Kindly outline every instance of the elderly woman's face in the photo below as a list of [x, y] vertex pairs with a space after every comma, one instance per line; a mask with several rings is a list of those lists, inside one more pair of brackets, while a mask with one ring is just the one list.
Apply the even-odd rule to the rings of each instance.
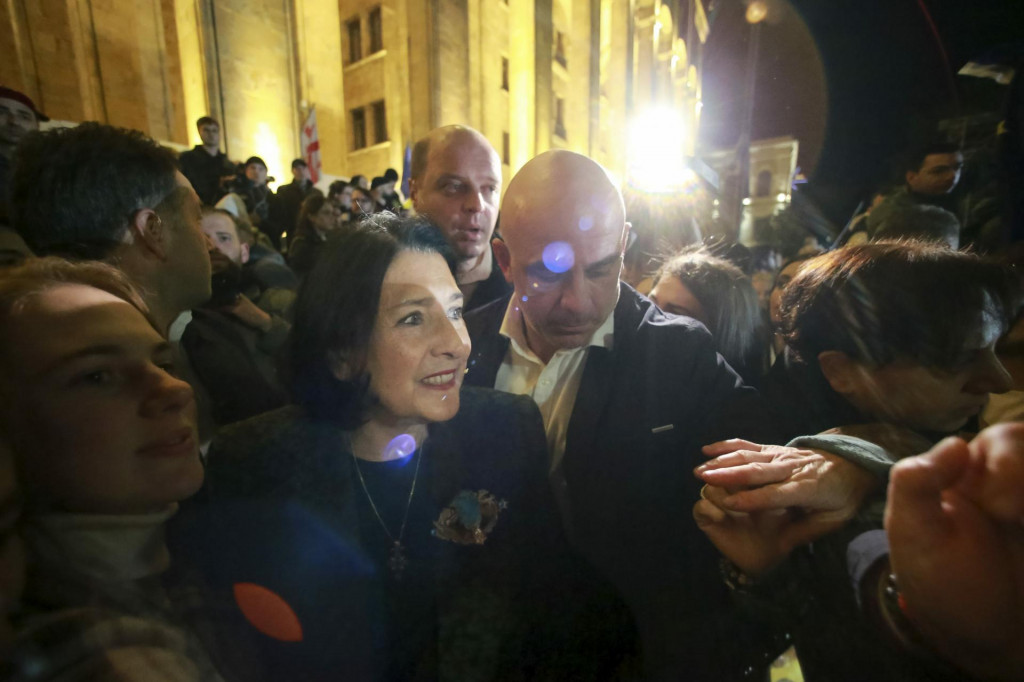
[[56, 287], [28, 299], [26, 306], [14, 315], [3, 352], [2, 373], [5, 424], [17, 457], [21, 458], [22, 485], [31, 504], [83, 513], [145, 513], [190, 496], [202, 485], [203, 473], [198, 451], [195, 404], [190, 386], [173, 375], [174, 351], [133, 306], [106, 292], [88, 286], [69, 284]]
[[378, 313], [367, 357], [367, 369], [371, 378], [370, 390], [380, 403], [372, 418], [389, 423], [416, 423], [445, 421], [455, 416], [459, 407], [459, 395], [470, 347], [470, 340], [462, 317], [463, 297], [443, 258], [437, 253], [402, 251], [393, 260], [384, 278]]

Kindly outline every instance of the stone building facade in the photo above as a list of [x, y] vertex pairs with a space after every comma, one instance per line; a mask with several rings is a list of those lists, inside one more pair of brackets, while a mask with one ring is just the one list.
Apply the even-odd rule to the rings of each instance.
[[73, 123], [91, 119], [138, 129], [182, 149], [199, 142], [193, 121], [208, 112], [221, 121], [225, 149], [234, 160], [260, 154], [277, 180], [287, 182], [289, 161], [299, 154], [299, 129], [312, 106], [316, 108], [323, 170], [328, 176], [377, 175], [389, 166], [401, 171], [407, 147], [434, 126], [457, 123], [481, 129], [501, 155], [507, 177], [536, 154], [551, 148], [566, 148], [590, 155], [620, 174], [625, 166], [625, 128], [630, 115], [654, 105], [674, 106], [696, 130], [700, 109], [700, 56], [709, 28], [703, 0], [277, 0], [4, 0], [5, 10], [0, 16], [0, 47], [9, 58], [0, 61], [0, 82], [28, 93], [54, 119]]

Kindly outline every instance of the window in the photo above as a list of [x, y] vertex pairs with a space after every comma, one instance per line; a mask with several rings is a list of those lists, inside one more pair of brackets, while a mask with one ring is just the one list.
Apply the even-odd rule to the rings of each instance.
[[502, 139], [502, 163], [505, 165], [510, 165], [510, 134], [507, 132], [503, 132]]
[[349, 62], [354, 63], [362, 60], [361, 37], [361, 27], [360, 20], [358, 17], [347, 22], [347, 27], [349, 46]]
[[565, 140], [567, 137], [564, 119], [565, 107], [565, 98], [557, 97], [555, 101], [555, 134]]
[[509, 60], [505, 57], [501, 57], [501, 87], [505, 92], [509, 91]]
[[359, 108], [351, 110], [353, 142], [353, 150], [363, 149], [367, 144], [365, 112], [363, 108]]
[[755, 196], [760, 197], [766, 197], [770, 195], [771, 189], [772, 175], [769, 170], [764, 170], [758, 173], [756, 180]]
[[377, 7], [370, 11], [369, 16], [370, 50], [371, 55], [384, 49], [382, 25], [381, 7]]
[[386, 112], [384, 100], [380, 100], [371, 104], [374, 126], [374, 144], [379, 144], [388, 140]]
[[560, 31], [556, 31], [555, 38], [555, 52], [554, 59], [565, 68], [567, 68], [566, 37], [564, 33]]

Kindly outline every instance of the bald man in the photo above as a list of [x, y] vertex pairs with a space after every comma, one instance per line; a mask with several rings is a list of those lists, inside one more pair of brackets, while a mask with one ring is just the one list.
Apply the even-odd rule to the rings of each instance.
[[[753, 624], [735, 616], [718, 571], [717, 554], [691, 518], [690, 509], [700, 496], [700, 485], [692, 470], [704, 461], [700, 448], [707, 444], [738, 436], [756, 442], [775, 442], [775, 433], [759, 398], [717, 354], [712, 337], [701, 324], [689, 318], [667, 315], [619, 279], [629, 229], [621, 195], [602, 167], [585, 157], [568, 151], [550, 151], [528, 162], [511, 181], [502, 205], [502, 239], [493, 243], [496, 261], [515, 292], [466, 318], [474, 346], [466, 382], [532, 396], [542, 410], [549, 447], [551, 476], [562, 506], [563, 519], [577, 548], [612, 581], [632, 608], [643, 642], [645, 662], [649, 679], [738, 680], [748, 666], [765, 669]], [[853, 480], [867, 488], [874, 481], [858, 472]], [[857, 468], [843, 461], [835, 467]]]
[[415, 144], [412, 154], [410, 186], [410, 196], [416, 213], [427, 217], [440, 229], [458, 257], [457, 282], [466, 300], [465, 311], [473, 310], [507, 295], [511, 288], [494, 262], [490, 244], [497, 220], [502, 179], [500, 158], [486, 138], [473, 128], [452, 125], [435, 129]]

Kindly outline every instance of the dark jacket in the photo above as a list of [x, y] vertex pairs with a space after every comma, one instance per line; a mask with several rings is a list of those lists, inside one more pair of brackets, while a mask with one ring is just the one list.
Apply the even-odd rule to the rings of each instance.
[[[208, 409], [214, 423], [218, 426], [230, 424], [280, 407], [287, 403], [287, 395], [276, 375], [276, 359], [259, 347], [256, 333], [227, 315], [216, 311], [196, 309], [181, 339], [181, 346], [185, 353], [189, 364], [209, 399]], [[277, 337], [288, 332], [280, 327], [284, 324], [281, 320], [272, 330]]]
[[464, 307], [465, 314], [482, 307], [498, 299], [506, 299], [511, 294], [512, 286], [505, 278], [493, 255], [492, 249], [492, 269], [487, 278], [479, 282]]
[[221, 184], [221, 178], [235, 175], [235, 168], [224, 153], [220, 152], [212, 156], [200, 145], [196, 145], [193, 149], [180, 153], [179, 162], [182, 174], [189, 180], [203, 204], [213, 206], [226, 193]]
[[281, 250], [282, 240], [282, 234], [286, 233], [291, 237], [295, 231], [296, 223], [302, 204], [306, 197], [317, 191], [311, 182], [298, 183], [294, 180], [290, 183], [279, 186], [271, 206], [272, 218], [271, 222], [272, 232], [264, 230], [270, 238], [277, 249]]
[[[352, 680], [609, 679], [598, 667], [611, 647], [572, 624], [590, 592], [572, 579], [575, 574], [547, 482], [545, 439], [538, 409], [528, 399], [466, 387], [455, 419], [431, 425], [429, 439], [416, 457], [422, 457], [403, 538], [409, 564], [398, 582], [390, 574], [387, 551], [391, 545], [372, 515], [343, 432], [334, 424], [310, 420], [299, 408], [286, 408], [222, 431], [210, 448], [205, 489], [180, 513], [171, 537], [173, 555], [194, 563], [220, 592], [230, 594], [240, 582], [268, 588], [290, 607], [302, 630], [302, 641], [283, 643], [249, 629], [260, 645], [272, 680], [337, 680], [339, 671]], [[433, 535], [433, 523], [461, 492], [485, 490], [506, 503], [483, 544], [459, 544]], [[591, 644], [590, 658], [564, 655], [582, 644]], [[382, 504], [382, 513], [396, 531], [398, 523]], [[398, 517], [406, 504], [402, 486]], [[600, 616], [588, 621], [604, 626]]]
[[[722, 583], [717, 566], [717, 552], [692, 520], [691, 511], [701, 489], [692, 469], [704, 461], [700, 446], [725, 438], [742, 437], [758, 442], [778, 442], [757, 392], [745, 386], [715, 351], [711, 335], [693, 319], [667, 315], [624, 283], [614, 313], [613, 349], [590, 348], [568, 430], [563, 464], [574, 544], [619, 589], [636, 616], [651, 679], [741, 680], [752, 653], [759, 672], [765, 670], [768, 645], [762, 655], [759, 631], [746, 633]], [[509, 300], [505, 297], [467, 317], [473, 347], [467, 383], [492, 387], [510, 342], [498, 332]]]

